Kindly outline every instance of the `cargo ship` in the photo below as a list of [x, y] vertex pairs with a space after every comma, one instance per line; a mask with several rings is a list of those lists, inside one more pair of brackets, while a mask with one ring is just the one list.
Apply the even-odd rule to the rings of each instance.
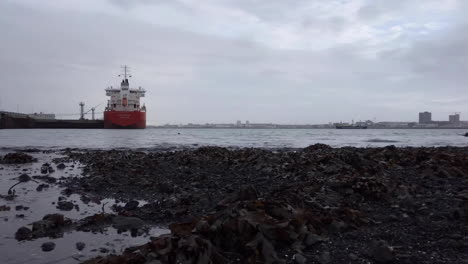
[[104, 112], [104, 128], [111, 129], [115, 128], [119, 129], [142, 129], [146, 128], [146, 107], [140, 105], [140, 98], [145, 96], [145, 90], [140, 87], [136, 89], [130, 88], [128, 78], [132, 76], [128, 72], [128, 66], [123, 66], [124, 74], [118, 75], [123, 77], [119, 88], [110, 87], [106, 89], [106, 95], [111, 97], [110, 98]]
[[361, 125], [335, 125], [336, 129], [367, 129], [367, 126]]
[[55, 116], [49, 117], [33, 114], [28, 114], [12, 112], [0, 111], [0, 129], [36, 129], [40, 128], [61, 129], [95, 129], [104, 128], [104, 124], [103, 120], [87, 120], [83, 118], [78, 119], [74, 120], [66, 119], [55, 119]]
[[335, 123], [335, 128], [338, 129], [367, 129], [367, 127], [366, 123], [360, 122], [359, 122], [355, 124], [353, 119], [352, 124], [346, 123]]

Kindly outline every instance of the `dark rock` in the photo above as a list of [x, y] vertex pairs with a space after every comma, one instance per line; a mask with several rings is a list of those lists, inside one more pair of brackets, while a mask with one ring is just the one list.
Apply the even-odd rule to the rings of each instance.
[[133, 200], [131, 201], [126, 204], [125, 203], [124, 209], [128, 211], [134, 210], [138, 208], [139, 202], [135, 200]]
[[144, 226], [144, 221], [140, 219], [135, 217], [116, 216], [112, 219], [112, 223], [113, 227], [119, 230], [127, 230], [138, 229]]
[[307, 263], [307, 259], [302, 255], [297, 253], [297, 254], [294, 255], [294, 259], [295, 263], [299, 264], [303, 264]]
[[70, 211], [74, 208], [74, 204], [72, 202], [66, 201], [59, 201], [57, 204], [56, 208], [60, 210], [66, 211]]
[[81, 251], [85, 248], [86, 244], [83, 242], [77, 242], [76, 245], [76, 249], [80, 251]]
[[25, 208], [21, 205], [17, 205], [15, 208], [16, 211], [22, 210]]
[[37, 188], [36, 187], [36, 191], [40, 192], [47, 188], [49, 188], [49, 185], [47, 184], [39, 184]]
[[1, 206], [0, 207], [0, 211], [10, 211], [11, 208], [9, 206], [3, 205]]
[[306, 237], [304, 242], [307, 247], [310, 247], [316, 244], [323, 242], [323, 238], [315, 234], [309, 233]]
[[22, 152], [31, 153], [35, 153], [40, 152], [40, 149], [34, 148], [26, 148], [28, 149], [23, 149]]
[[373, 259], [379, 263], [389, 263], [395, 260], [395, 256], [392, 248], [387, 245], [389, 244], [385, 241], [381, 240], [380, 241], [376, 241], [372, 242], [370, 249], [371, 249], [371, 255]]
[[308, 151], [306, 152], [321, 150], [328, 150], [333, 148], [329, 146], [329, 145], [317, 143], [318, 144], [311, 145], [303, 149], [303, 151]]
[[171, 184], [164, 182], [162, 182], [158, 184], [158, 190], [162, 193], [164, 193], [169, 194], [173, 192], [174, 190], [173, 186]]
[[58, 170], [59, 169], [62, 170], [66, 168], [66, 165], [63, 163], [61, 163], [56, 166]]
[[18, 164], [29, 163], [37, 161], [37, 159], [33, 158], [31, 155], [19, 152], [20, 153], [9, 153], [4, 156], [2, 160], [0, 160], [0, 163], [11, 164]]
[[67, 227], [71, 226], [72, 222], [70, 219], [66, 219], [63, 215], [59, 214], [49, 214], [44, 216], [42, 220], [36, 221], [32, 223], [32, 230], [34, 238], [44, 237], [48, 236], [49, 237], [61, 237], [63, 234], [63, 230]]
[[36, 179], [44, 181], [48, 183], [56, 183], [57, 179], [56, 178], [45, 175], [43, 176], [33, 176], [33, 179]]
[[21, 182], [28, 182], [33, 179], [27, 174], [22, 174], [18, 177], [18, 181]]
[[466, 137], [468, 137], [468, 132], [463, 135]]
[[221, 201], [220, 200], [219, 205], [224, 206], [237, 201], [255, 200], [259, 197], [258, 196], [256, 189], [251, 185], [247, 185], [249, 186], [243, 186], [236, 194], [229, 196]]
[[22, 240], [26, 240], [31, 238], [32, 236], [32, 232], [29, 228], [25, 227], [22, 227], [18, 229], [15, 234], [15, 238], [20, 241]]
[[44, 164], [41, 168], [41, 173], [43, 174], [47, 174], [49, 170], [49, 167], [48, 166], [44, 166]]
[[52, 222], [53, 226], [58, 227], [66, 225], [66, 224], [70, 221], [63, 216], [65, 215], [59, 214], [48, 214], [43, 217], [43, 220], [46, 220]]
[[358, 256], [355, 254], [351, 253], [348, 255], [350, 259], [354, 261], [358, 260]]
[[[84, 177], [69, 177], [62, 181], [71, 193], [83, 193], [127, 201], [144, 199], [153, 202], [140, 206], [118, 206], [114, 207], [121, 216], [133, 216], [145, 221], [176, 222], [171, 227], [172, 234], [153, 239], [150, 244], [141, 247], [131, 255], [123, 253], [121, 263], [133, 261], [137, 263], [157, 259], [164, 263], [171, 256], [188, 256], [188, 262], [196, 262], [199, 256], [215, 257], [217, 253], [242, 263], [285, 261], [289, 263], [296, 252], [307, 258], [307, 262], [327, 262], [326, 254], [321, 258], [321, 252], [330, 251], [330, 263], [365, 262], [440, 263], [458, 263], [466, 242], [464, 236], [468, 219], [468, 195], [465, 191], [468, 181], [467, 147], [402, 148], [393, 146], [382, 148], [331, 148], [327, 146], [317, 145], [301, 150], [233, 149], [216, 147], [158, 152], [122, 151], [87, 151], [68, 154], [70, 159], [83, 163]], [[371, 238], [385, 239], [398, 245], [398, 256], [393, 256], [393, 250], [389, 245], [371, 247], [362, 245]], [[100, 218], [106, 227], [112, 224], [112, 216], [100, 214]], [[444, 242], [440, 238], [451, 238], [456, 233], [463, 238]], [[95, 225], [91, 224], [86, 229], [91, 230]]]
[[325, 251], [320, 254], [320, 255], [317, 259], [317, 261], [321, 264], [327, 264], [331, 262], [331, 258], [330, 253], [331, 252]]
[[46, 242], [41, 245], [41, 247], [42, 251], [47, 252], [49, 252], [55, 249], [55, 243], [53, 242]]
[[251, 185], [242, 188], [239, 192], [237, 196], [237, 200], [240, 201], [251, 200], [255, 200], [259, 197], [258, 196], [256, 189]]

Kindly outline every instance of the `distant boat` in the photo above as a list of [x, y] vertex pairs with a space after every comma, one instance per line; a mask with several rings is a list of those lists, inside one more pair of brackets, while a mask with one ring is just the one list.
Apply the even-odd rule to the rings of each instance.
[[365, 125], [355, 125], [341, 124], [337, 124], [336, 127], [336, 129], [367, 129], [367, 126]]

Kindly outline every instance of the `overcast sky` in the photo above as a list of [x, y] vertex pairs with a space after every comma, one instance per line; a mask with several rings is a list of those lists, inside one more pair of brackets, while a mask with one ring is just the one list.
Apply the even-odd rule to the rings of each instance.
[[468, 120], [468, 0], [140, 0], [1, 0], [0, 5], [0, 76], [1, 82], [0, 109], [25, 112], [53, 112], [57, 114], [79, 113], [79, 102], [84, 101], [87, 109], [106, 101], [105, 87], [119, 84], [120, 65], [127, 64], [132, 70], [131, 85], [144, 87], [148, 94], [143, 100], [147, 107], [148, 124], [226, 122], [242, 121], [288, 123], [319, 123], [373, 119], [380, 121], [416, 121], [419, 111], [432, 111], [434, 119], [443, 120], [452, 112], [462, 112], [462, 119]]

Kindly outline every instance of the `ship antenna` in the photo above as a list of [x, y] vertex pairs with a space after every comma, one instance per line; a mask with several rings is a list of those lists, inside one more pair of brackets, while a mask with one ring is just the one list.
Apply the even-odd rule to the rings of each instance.
[[130, 77], [133, 77], [130, 74], [130, 68], [126, 65], [122, 66], [121, 66], [123, 73], [124, 74], [120, 74], [117, 76], [122, 77], [123, 75], [124, 79], [125, 80], [126, 80]]

